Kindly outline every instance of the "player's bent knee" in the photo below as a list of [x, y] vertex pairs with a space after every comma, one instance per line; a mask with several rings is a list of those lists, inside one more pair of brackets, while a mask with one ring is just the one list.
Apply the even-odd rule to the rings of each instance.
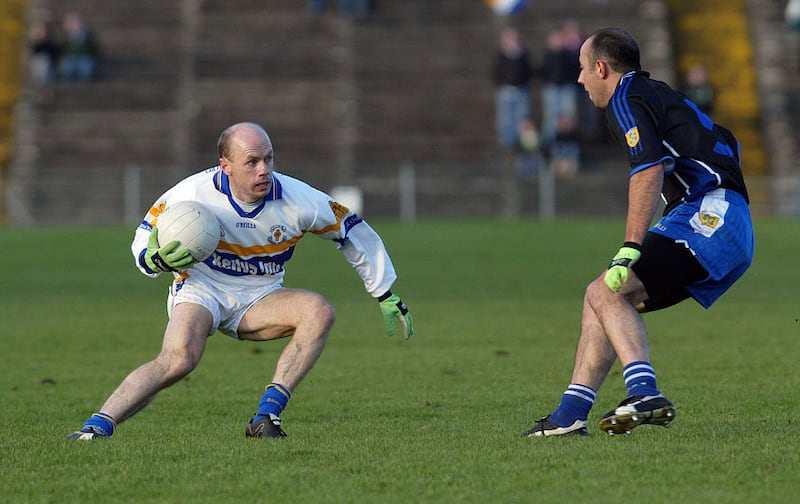
[[602, 277], [593, 281], [587, 286], [585, 294], [584, 303], [592, 307], [593, 310], [598, 311], [602, 311], [613, 302], [618, 295], [607, 286]]
[[168, 381], [174, 382], [182, 379], [190, 374], [195, 368], [195, 364], [189, 361], [181, 361], [168, 368], [167, 377]]
[[173, 352], [163, 353], [159, 356], [157, 360], [164, 371], [165, 380], [169, 382], [174, 382], [179, 380], [191, 373], [195, 368], [199, 362], [199, 358], [195, 358], [189, 353], [177, 353]]
[[613, 292], [605, 283], [602, 278], [598, 278], [588, 285], [585, 292], [585, 300], [591, 304], [593, 304], [602, 299], [612, 294]]
[[330, 328], [334, 323], [336, 319], [335, 307], [321, 296], [319, 296], [312, 308], [312, 314], [319, 322], [321, 324], [328, 328]]
[[335, 322], [336, 316], [335, 307], [320, 294], [313, 293], [306, 297], [303, 304], [303, 315], [300, 324], [306, 328], [305, 334], [316, 334], [320, 338], [326, 338], [329, 331]]

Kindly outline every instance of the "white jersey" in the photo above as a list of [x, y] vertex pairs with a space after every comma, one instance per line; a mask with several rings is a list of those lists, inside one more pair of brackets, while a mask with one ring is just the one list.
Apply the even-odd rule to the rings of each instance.
[[194, 200], [205, 204], [218, 218], [222, 231], [221, 239], [215, 251], [205, 261], [196, 263], [188, 270], [175, 273], [176, 288], [189, 276], [199, 275], [212, 282], [243, 288], [256, 286], [281, 285], [284, 277], [284, 267], [292, 256], [297, 242], [308, 232], [337, 243], [338, 248], [360, 276], [368, 293], [376, 298], [389, 290], [396, 279], [396, 273], [381, 238], [360, 216], [335, 201], [328, 195], [295, 178], [273, 171], [270, 191], [262, 201], [251, 208], [236, 201], [231, 193], [227, 175], [217, 166], [195, 174], [181, 181], [158, 198], [137, 228], [131, 247], [138, 268], [146, 275], [154, 277], [159, 274], [147, 268], [144, 258], [150, 232], [162, 211], [172, 203], [184, 200]]

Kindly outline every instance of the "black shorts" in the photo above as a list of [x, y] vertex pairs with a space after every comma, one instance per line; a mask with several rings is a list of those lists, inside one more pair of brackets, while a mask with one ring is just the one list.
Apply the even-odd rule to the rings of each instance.
[[644, 312], [655, 311], [672, 306], [690, 297], [685, 288], [688, 284], [706, 279], [709, 274], [697, 260], [687, 246], [663, 235], [652, 232], [648, 232], [642, 244], [642, 254], [640, 259], [633, 264], [631, 268], [642, 282], [649, 297], [644, 304]]

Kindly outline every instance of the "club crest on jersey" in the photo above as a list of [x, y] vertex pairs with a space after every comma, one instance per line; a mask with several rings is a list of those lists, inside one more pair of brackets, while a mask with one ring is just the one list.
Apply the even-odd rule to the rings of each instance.
[[724, 217], [720, 214], [713, 213], [702, 209], [699, 212], [695, 213], [690, 220], [690, 224], [695, 232], [700, 234], [706, 237], [710, 237], [724, 225]]
[[626, 141], [628, 146], [632, 148], [636, 146], [639, 142], [640, 138], [638, 128], [634, 126], [634, 127], [628, 130], [625, 134]]
[[698, 213], [698, 218], [700, 222], [704, 226], [714, 229], [718, 226], [720, 220], [719, 216], [707, 213]]
[[281, 243], [287, 239], [288, 235], [287, 228], [282, 225], [273, 225], [270, 229], [267, 239], [269, 243], [275, 245]]

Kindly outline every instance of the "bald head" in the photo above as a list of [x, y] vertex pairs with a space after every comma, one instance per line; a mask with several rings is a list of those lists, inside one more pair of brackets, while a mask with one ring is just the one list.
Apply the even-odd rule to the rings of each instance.
[[597, 30], [588, 37], [586, 43], [589, 47], [589, 63], [592, 64], [599, 60], [605, 61], [613, 71], [622, 74], [632, 71], [641, 70], [639, 48], [634, 38], [622, 28], [610, 27]]
[[234, 145], [242, 143], [248, 144], [257, 143], [266, 143], [271, 147], [271, 141], [268, 134], [263, 127], [256, 123], [250, 122], [241, 122], [232, 125], [221, 132], [217, 142], [219, 157], [224, 158], [232, 159]]

